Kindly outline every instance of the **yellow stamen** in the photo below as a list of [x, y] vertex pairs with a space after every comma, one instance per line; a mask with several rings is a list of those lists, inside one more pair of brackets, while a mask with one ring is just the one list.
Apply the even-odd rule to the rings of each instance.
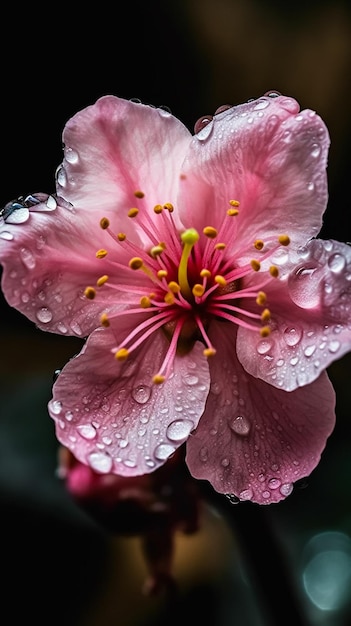
[[174, 281], [170, 281], [168, 284], [168, 286], [171, 292], [174, 293], [179, 293], [180, 291], [180, 285]]
[[132, 207], [134, 208], [129, 209], [128, 213], [128, 217], [129, 217], [133, 218], [137, 216], [139, 212], [139, 210], [140, 209]]
[[204, 356], [209, 357], [214, 356], [216, 354], [216, 350], [215, 349], [211, 347], [212, 348], [205, 348], [203, 351]]
[[139, 190], [137, 190], [134, 192], [134, 196], [141, 199], [142, 198], [143, 198], [145, 194], [143, 194], [145, 193]]
[[163, 208], [169, 211], [169, 212], [173, 212], [174, 210], [174, 208], [172, 204], [170, 203], [165, 203], [163, 206]]
[[188, 281], [187, 271], [188, 265], [188, 260], [192, 249], [195, 244], [199, 238], [199, 234], [194, 228], [190, 228], [185, 231], [181, 234], [181, 238], [184, 245], [178, 269], [178, 282], [180, 286], [182, 294], [187, 297], [191, 297], [192, 293]]
[[96, 295], [96, 291], [94, 287], [90, 286], [88, 286], [84, 291], [84, 295], [89, 299], [94, 299]]
[[288, 235], [284, 234], [278, 237], [278, 240], [281, 245], [286, 246], [290, 244], [290, 239]]
[[205, 268], [201, 270], [200, 275], [203, 278], [210, 278], [211, 274], [211, 273], [207, 268], [206, 270]]
[[145, 296], [143, 296], [140, 300], [140, 306], [143, 308], [149, 308], [151, 305], [151, 301], [149, 297]]
[[122, 361], [126, 360], [129, 355], [129, 351], [125, 348], [120, 348], [115, 354], [115, 358], [120, 361]]
[[271, 331], [270, 327], [266, 326], [265, 326], [260, 329], [260, 334], [262, 338], [269, 336], [269, 335]]
[[166, 248], [160, 244], [157, 245], [151, 248], [150, 253], [150, 255], [154, 258], [155, 258], [161, 254], [164, 250]]
[[154, 209], [153, 209], [156, 214], [158, 214], [162, 213], [163, 208], [162, 205], [158, 204], [154, 206]]
[[226, 248], [226, 244], [221, 242], [222, 243], [219, 243], [215, 244], [214, 248], [217, 250], [224, 250]]
[[139, 257], [133, 257], [129, 262], [129, 267], [134, 270], [137, 270], [143, 267], [143, 262], [141, 258]]
[[269, 269], [269, 271], [272, 276], [272, 277], [277, 278], [279, 275], [279, 270], [277, 266], [271, 266]]
[[254, 243], [254, 247], [258, 250], [262, 250], [263, 246], [264, 248], [264, 244], [263, 240], [257, 239]]
[[223, 286], [223, 287], [227, 285], [227, 282], [224, 277], [220, 275], [216, 275], [214, 279], [215, 282], [221, 286]]
[[234, 207], [238, 207], [240, 205], [239, 201], [235, 200], [231, 200], [230, 199], [229, 204]]
[[100, 287], [101, 286], [106, 283], [106, 282], [109, 278], [108, 275], [103, 275], [98, 279], [96, 284]]
[[118, 240], [120, 241], [124, 241], [126, 238], [126, 234], [121, 232], [122, 233], [118, 233], [117, 236]]
[[267, 309], [264, 309], [261, 315], [261, 320], [264, 322], [269, 322], [271, 318], [271, 314], [269, 309], [265, 308]]
[[102, 258], [106, 257], [107, 253], [107, 250], [103, 249], [101, 249], [96, 252], [96, 257], [98, 258]]
[[164, 297], [164, 302], [165, 300], [166, 304], [170, 305], [174, 304], [175, 298], [174, 299], [174, 294], [171, 292], [167, 292]]
[[267, 300], [267, 296], [265, 292], [261, 291], [259, 291], [256, 298], [256, 303], [260, 306], [264, 306]]
[[252, 259], [250, 263], [253, 270], [255, 271], [259, 271], [261, 266], [259, 262], [257, 260], [253, 259]]
[[195, 284], [192, 289], [193, 296], [200, 297], [204, 294], [205, 288], [202, 284]]
[[156, 384], [162, 384], [165, 380], [165, 376], [164, 376], [160, 374], [156, 374], [158, 375], [154, 375], [152, 381]]
[[165, 278], [168, 274], [167, 270], [161, 269], [162, 270], [158, 270], [157, 275], [158, 278], [160, 279]]
[[102, 325], [102, 326], [107, 327], [110, 325], [109, 318], [108, 320], [108, 315], [105, 313], [104, 312], [101, 316], [100, 321]]
[[108, 219], [109, 218], [103, 217], [100, 221], [100, 227], [103, 229], [107, 229], [109, 227], [110, 223]]
[[228, 209], [227, 211], [227, 215], [230, 216], [236, 216], [240, 213], [239, 212], [238, 210], [233, 208], [234, 209]]
[[203, 230], [203, 234], [208, 237], [212, 239], [216, 237], [218, 234], [218, 230], [211, 226], [206, 226]]

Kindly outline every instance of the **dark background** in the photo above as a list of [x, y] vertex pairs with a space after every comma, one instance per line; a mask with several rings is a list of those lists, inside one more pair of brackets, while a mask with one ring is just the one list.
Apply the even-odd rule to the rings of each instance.
[[[194, 607], [197, 621], [212, 621], [218, 626], [276, 626], [272, 604], [286, 601], [276, 576], [282, 567], [294, 596], [287, 602], [285, 624], [313, 626], [349, 626], [351, 586], [351, 425], [350, 356], [344, 357], [328, 370], [337, 392], [337, 424], [317, 469], [285, 502], [262, 509], [247, 504], [226, 507], [209, 493], [201, 533], [190, 538], [177, 537], [175, 573], [181, 588], [181, 600], [170, 616], [161, 600], [143, 598], [139, 592], [146, 571], [136, 538], [111, 537], [74, 505], [55, 476], [57, 446], [47, 408], [53, 372], [80, 348], [79, 341], [43, 333], [0, 299], [0, 321], [0, 471], [3, 586], [1, 600], [5, 626], [33, 620], [37, 624], [93, 626], [143, 626], [184, 622], [191, 624]], [[321, 236], [350, 241], [351, 49], [351, 9], [346, 1], [200, 0], [147, 1], [109, 5], [56, 5], [9, 7], [1, 20], [2, 58], [1, 83], [1, 206], [22, 194], [54, 191], [54, 173], [62, 158], [61, 134], [65, 123], [76, 112], [108, 93], [168, 108], [192, 130], [197, 118], [226, 103], [238, 104], [274, 88], [297, 99], [303, 108], [314, 108], [326, 122], [332, 139], [328, 169], [330, 198]], [[304, 580], [319, 588], [327, 608], [318, 608], [305, 591]]]

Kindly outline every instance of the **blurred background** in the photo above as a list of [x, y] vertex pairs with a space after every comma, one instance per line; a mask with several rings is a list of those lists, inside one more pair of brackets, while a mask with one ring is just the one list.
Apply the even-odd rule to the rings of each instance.
[[[140, 591], [147, 572], [138, 537], [111, 534], [72, 501], [56, 474], [57, 444], [46, 406], [50, 397], [53, 373], [82, 347], [78, 340], [45, 334], [7, 305], [1, 295], [0, 423], [1, 557], [3, 577], [1, 600], [5, 626], [32, 620], [37, 624], [76, 626], [143, 626], [211, 621], [218, 626], [349, 626], [351, 622], [351, 414], [350, 355], [335, 363], [328, 371], [337, 392], [337, 424], [318, 467], [282, 504], [261, 508], [247, 503], [233, 504], [204, 487], [200, 531], [187, 537], [177, 532], [173, 571], [179, 586], [179, 597], [171, 612], [163, 597], [145, 598]], [[61, 132], [67, 119], [106, 93], [158, 106], [166, 106], [192, 130], [197, 119], [226, 103], [238, 104], [272, 89], [297, 98], [302, 107], [317, 110], [330, 130], [329, 185], [330, 199], [321, 236], [350, 241], [351, 60], [351, 8], [347, 0], [300, 0], [281, 2], [277, 0], [136, 0], [116, 6], [100, 3], [94, 7], [72, 5], [8, 7], [2, 18], [2, 172], [0, 206], [19, 196], [40, 191], [54, 193], [54, 173], [62, 158]]]

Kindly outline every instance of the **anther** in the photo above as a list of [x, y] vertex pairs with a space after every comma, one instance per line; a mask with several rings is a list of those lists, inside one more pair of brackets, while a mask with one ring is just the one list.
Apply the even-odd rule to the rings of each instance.
[[108, 219], [109, 218], [103, 217], [100, 221], [100, 227], [105, 230], [106, 229], [109, 227], [110, 223]]
[[265, 326], [260, 329], [260, 334], [262, 338], [269, 336], [271, 330], [269, 326]]
[[231, 208], [233, 209], [228, 209], [227, 211], [227, 215], [230, 216], [237, 216], [239, 213], [238, 209]]
[[126, 234], [121, 232], [122, 233], [118, 233], [117, 235], [117, 239], [120, 241], [124, 241], [126, 238]]
[[253, 270], [255, 271], [259, 271], [261, 266], [259, 262], [257, 260], [253, 259], [250, 262], [250, 264]]
[[215, 348], [211, 347], [212, 348], [205, 348], [203, 351], [204, 356], [209, 357], [213, 356], [217, 353], [216, 352]]
[[206, 270], [205, 268], [200, 271], [200, 276], [203, 278], [209, 278], [211, 277], [211, 273], [207, 268]]
[[174, 208], [172, 204], [170, 203], [165, 203], [163, 206], [163, 208], [169, 211], [169, 212], [173, 212], [174, 210]]
[[259, 291], [256, 298], [256, 303], [260, 306], [264, 306], [267, 300], [267, 296], [265, 292], [261, 291]]
[[208, 237], [212, 239], [216, 237], [218, 234], [218, 230], [211, 226], [206, 226], [203, 230], [203, 234]]
[[214, 281], [221, 286], [223, 286], [223, 287], [227, 285], [227, 282], [224, 277], [220, 275], [216, 275], [214, 278]]
[[158, 375], [154, 375], [152, 381], [156, 384], [162, 384], [165, 380], [165, 376], [164, 376], [160, 374], [156, 374]]
[[192, 292], [195, 297], [200, 297], [204, 294], [205, 290], [205, 287], [201, 284], [195, 284], [192, 288]]
[[137, 208], [133, 208], [129, 209], [128, 213], [128, 217], [129, 217], [133, 218], [137, 216], [139, 212], [139, 209]]
[[217, 250], [224, 250], [226, 248], [226, 244], [222, 242], [215, 244], [214, 248]]
[[96, 252], [96, 257], [101, 259], [102, 258], [106, 257], [107, 253], [107, 250], [103, 249], [101, 249]]
[[108, 275], [103, 275], [98, 279], [96, 284], [100, 287], [101, 286], [106, 283], [109, 278]]
[[150, 255], [154, 258], [155, 258], [161, 254], [164, 251], [165, 247], [159, 244], [151, 248], [150, 253]]
[[109, 318], [108, 320], [108, 315], [105, 313], [104, 312], [101, 316], [100, 321], [102, 326], [107, 327], [110, 325]]
[[149, 297], [147, 296], [143, 296], [140, 300], [140, 306], [143, 308], [149, 308], [151, 305], [151, 301]]
[[141, 190], [137, 190], [134, 192], [134, 196], [141, 199], [142, 198], [145, 196], [144, 192], [140, 191]]
[[290, 244], [290, 239], [288, 235], [284, 234], [278, 237], [278, 240], [281, 245], [286, 246]]
[[167, 270], [161, 269], [162, 270], [158, 270], [157, 275], [158, 278], [160, 279], [165, 278], [168, 274]]
[[143, 260], [139, 257], [133, 257], [129, 262], [129, 267], [134, 270], [136, 270], [140, 269], [143, 265]]
[[171, 292], [167, 292], [164, 297], [164, 302], [169, 305], [170, 305], [174, 304], [175, 298], [174, 299], [174, 294]]
[[88, 299], [92, 300], [94, 299], [96, 295], [96, 291], [94, 287], [89, 286], [84, 290], [84, 294]]
[[267, 309], [264, 309], [261, 315], [261, 320], [264, 322], [269, 322], [271, 318], [271, 314], [269, 309], [265, 308]]
[[273, 265], [269, 269], [269, 271], [272, 277], [277, 278], [279, 275], [279, 271], [278, 267]]
[[122, 361], [126, 360], [129, 354], [128, 350], [125, 348], [120, 348], [115, 354], [115, 358], [120, 361]]
[[229, 204], [234, 207], [239, 207], [240, 203], [239, 201], [235, 200], [231, 200], [230, 199]]
[[181, 289], [179, 284], [174, 281], [170, 281], [168, 284], [168, 287], [172, 293], [179, 293]]
[[162, 205], [158, 204], [156, 205], [155, 205], [153, 209], [156, 214], [158, 214], [162, 213], [163, 209]]
[[264, 244], [263, 240], [259, 239], [257, 239], [254, 243], [254, 247], [258, 250], [262, 250], [263, 246], [264, 248]]

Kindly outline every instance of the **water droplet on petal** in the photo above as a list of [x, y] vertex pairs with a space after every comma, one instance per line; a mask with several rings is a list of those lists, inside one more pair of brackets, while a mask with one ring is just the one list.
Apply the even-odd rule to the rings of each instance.
[[204, 446], [200, 449], [199, 453], [199, 457], [201, 461], [205, 463], [206, 462], [208, 461], [209, 452], [207, 447], [205, 446]]
[[110, 472], [112, 468], [113, 462], [111, 457], [105, 453], [99, 452], [93, 452], [88, 455], [87, 460], [92, 469], [98, 472], [102, 473], [106, 473]]
[[154, 455], [157, 460], [164, 461], [170, 457], [175, 451], [175, 447], [171, 445], [162, 443], [155, 448]]
[[36, 265], [36, 262], [34, 257], [31, 251], [24, 247], [20, 249], [20, 256], [23, 263], [27, 269], [34, 269]]
[[14, 239], [14, 237], [12, 233], [8, 231], [4, 231], [0, 232], [0, 238], [1, 238], [5, 240], [9, 241]]
[[293, 490], [293, 484], [291, 483], [286, 483], [282, 484], [279, 490], [280, 492], [283, 496], [287, 496], [291, 494]]
[[302, 332], [301, 330], [294, 327], [290, 327], [285, 329], [284, 334], [284, 339], [287, 345], [291, 347], [293, 347], [297, 345], [300, 341], [302, 337]]
[[344, 256], [340, 254], [336, 253], [331, 256], [328, 260], [328, 265], [331, 271], [335, 273], [337, 273], [341, 272], [344, 268], [346, 264], [346, 261]]
[[277, 478], [272, 478], [268, 481], [268, 485], [270, 489], [277, 489], [281, 484], [281, 480], [280, 480]]
[[95, 438], [97, 433], [96, 434], [96, 429], [90, 424], [83, 424], [76, 427], [78, 432], [84, 439], [91, 440]]
[[340, 346], [340, 342], [337, 340], [333, 340], [328, 344], [328, 348], [331, 353], [335, 353], [339, 350]]
[[196, 138], [200, 141], [206, 141], [211, 134], [213, 130], [213, 120], [212, 116], [205, 116], [197, 121], [194, 129], [196, 134]]
[[71, 164], [73, 164], [77, 163], [79, 159], [78, 154], [75, 150], [69, 147], [66, 147], [64, 152], [66, 160]]
[[301, 265], [294, 270], [295, 271], [288, 276], [288, 284], [290, 295], [294, 303], [303, 308], [312, 308], [318, 305], [320, 300], [320, 291], [318, 287], [319, 280], [314, 275], [317, 269], [316, 266]]
[[271, 103], [267, 100], [259, 100], [255, 106], [254, 105], [253, 110], [259, 110], [267, 108], [270, 104]]
[[249, 489], [242, 490], [239, 494], [239, 498], [244, 501], [251, 500], [253, 496], [253, 492], [251, 488], [247, 488]]
[[67, 185], [67, 177], [66, 172], [63, 165], [60, 165], [56, 171], [56, 181], [59, 186], [64, 187]]
[[143, 404], [147, 403], [150, 398], [151, 394], [151, 389], [149, 386], [143, 385], [139, 385], [133, 389], [132, 392], [132, 396], [135, 401], [139, 404]]
[[24, 207], [22, 207], [15, 210], [7, 217], [6, 216], [5, 222], [8, 224], [21, 224], [26, 222], [29, 218], [30, 213], [28, 208]]
[[312, 145], [311, 157], [312, 156], [314, 158], [318, 158], [320, 156], [321, 150], [320, 146], [316, 143]]
[[49, 403], [49, 407], [51, 411], [54, 415], [58, 415], [61, 413], [62, 409], [62, 403], [59, 401], [55, 400], [51, 400]]
[[39, 321], [43, 323], [49, 323], [52, 319], [53, 316], [51, 311], [47, 307], [43, 307], [36, 312], [36, 316], [38, 320]]
[[234, 418], [233, 418], [229, 421], [229, 425], [232, 430], [237, 434], [243, 436], [247, 436], [250, 431], [251, 425], [249, 421], [244, 417], [240, 415]]
[[316, 346], [312, 344], [311, 344], [304, 349], [304, 353], [306, 357], [311, 357], [314, 353], [316, 349]]
[[168, 118], [172, 116], [172, 114], [170, 108], [164, 105], [162, 105], [156, 109], [158, 110], [158, 111], [162, 118], [163, 117]]
[[185, 441], [194, 427], [194, 423], [190, 420], [185, 419], [183, 420], [176, 420], [170, 423], [167, 429], [166, 434], [169, 439], [176, 442]]
[[271, 350], [273, 345], [272, 342], [272, 341], [264, 339], [265, 340], [260, 340], [258, 344], [257, 345], [257, 352], [262, 355], [266, 354]]

